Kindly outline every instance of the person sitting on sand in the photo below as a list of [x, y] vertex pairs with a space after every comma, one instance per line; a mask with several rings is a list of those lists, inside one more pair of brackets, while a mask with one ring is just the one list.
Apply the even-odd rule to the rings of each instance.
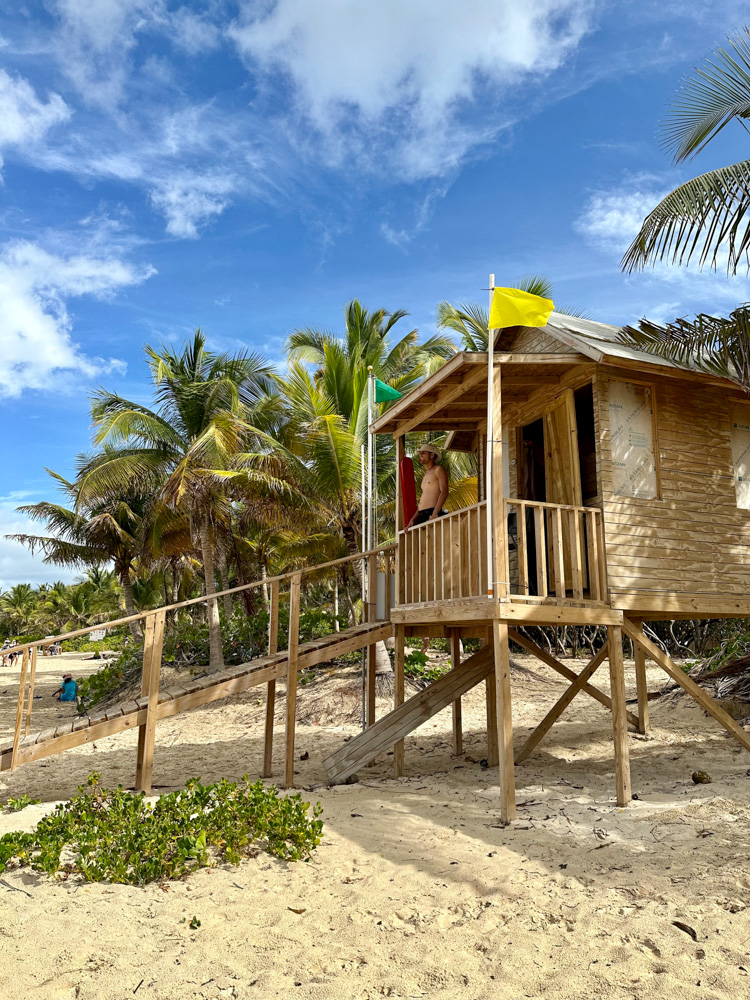
[[421, 485], [421, 494], [418, 509], [412, 517], [406, 528], [410, 528], [435, 519], [445, 513], [442, 508], [449, 495], [449, 484], [447, 472], [441, 465], [437, 464], [441, 456], [440, 450], [432, 444], [426, 444], [419, 449], [418, 459], [424, 470]]
[[70, 673], [63, 674], [62, 685], [58, 690], [54, 692], [54, 697], [61, 702], [77, 702], [77, 684], [73, 679]]

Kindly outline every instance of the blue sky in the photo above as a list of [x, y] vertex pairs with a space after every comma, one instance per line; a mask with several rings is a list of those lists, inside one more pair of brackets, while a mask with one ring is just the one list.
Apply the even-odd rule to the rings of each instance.
[[[424, 336], [433, 333], [436, 302], [484, 301], [489, 271], [500, 285], [538, 271], [552, 278], [558, 303], [580, 305], [594, 318], [615, 323], [723, 310], [749, 298], [746, 278], [664, 268], [628, 278], [617, 265], [641, 218], [667, 190], [692, 174], [746, 156], [747, 134], [730, 130], [695, 163], [675, 170], [657, 143], [657, 125], [680, 80], [745, 20], [744, 3], [697, 0], [528, 0], [215, 0], [199, 4], [154, 0], [0, 0], [0, 417], [3, 423], [0, 533], [26, 528], [15, 506], [53, 495], [44, 467], [70, 475], [75, 455], [89, 446], [88, 390], [97, 383], [144, 401], [148, 395], [142, 344], [180, 341], [200, 324], [214, 348], [258, 350], [280, 365], [288, 331], [309, 324], [340, 330], [342, 305], [356, 295], [369, 307], [406, 308]], [[44, 566], [15, 544], [0, 539], [0, 586], [72, 576]]]

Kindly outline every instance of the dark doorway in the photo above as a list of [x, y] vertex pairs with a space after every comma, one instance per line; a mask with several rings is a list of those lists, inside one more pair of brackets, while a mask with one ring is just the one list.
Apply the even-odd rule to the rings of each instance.
[[519, 498], [544, 502], [546, 498], [544, 420], [541, 418], [523, 427], [521, 431], [519, 490]]
[[588, 506], [598, 497], [596, 462], [596, 440], [594, 418], [593, 388], [591, 382], [574, 392], [576, 418], [582, 501], [584, 506]]

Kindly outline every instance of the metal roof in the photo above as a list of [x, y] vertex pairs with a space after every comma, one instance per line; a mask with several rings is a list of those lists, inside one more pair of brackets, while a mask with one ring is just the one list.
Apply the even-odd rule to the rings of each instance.
[[618, 341], [624, 328], [586, 319], [569, 316], [563, 313], [553, 312], [544, 330], [570, 347], [587, 355], [598, 363], [608, 357], [637, 361], [664, 367], [684, 369], [670, 361], [646, 352], [640, 351]]

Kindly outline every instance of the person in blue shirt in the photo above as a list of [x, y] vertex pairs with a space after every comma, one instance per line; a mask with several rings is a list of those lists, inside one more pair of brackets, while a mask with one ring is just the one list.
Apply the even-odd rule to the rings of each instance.
[[73, 679], [71, 674], [69, 673], [63, 675], [61, 687], [53, 695], [62, 702], [77, 702], [77, 684]]

